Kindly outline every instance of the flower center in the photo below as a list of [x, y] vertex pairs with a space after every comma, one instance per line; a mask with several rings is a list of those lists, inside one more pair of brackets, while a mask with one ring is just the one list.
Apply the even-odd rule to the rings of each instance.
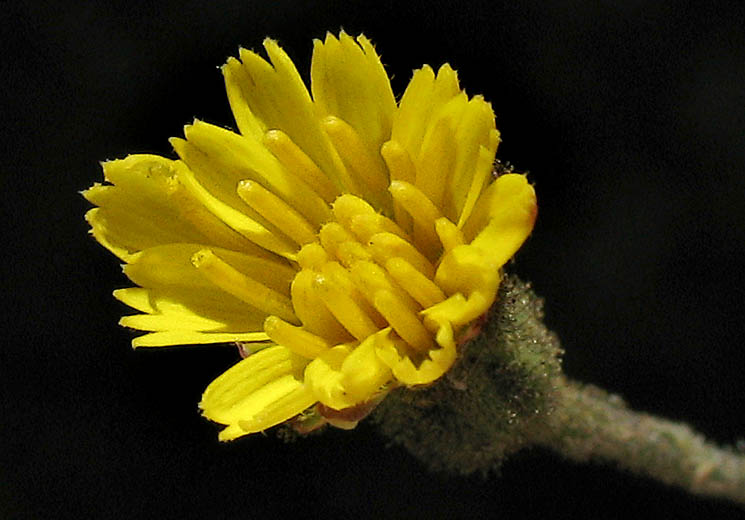
[[333, 345], [361, 342], [389, 326], [395, 334], [397, 347], [402, 350], [401, 354], [417, 357], [437, 346], [433, 338], [436, 324], [427, 325], [421, 315], [421, 311], [445, 300], [446, 295], [435, 281], [435, 263], [441, 251], [462, 242], [455, 224], [442, 218], [429, 223], [435, 237], [422, 232], [424, 220], [436, 214], [423, 215], [417, 204], [425, 196], [410, 184], [394, 181], [389, 189], [399, 209], [411, 218], [411, 231], [406, 231], [396, 222], [376, 212], [374, 208], [361, 198], [348, 194], [338, 197], [332, 205], [334, 220], [321, 226], [317, 239], [304, 245], [296, 256], [300, 269], [292, 281], [291, 296], [295, 314], [303, 326], [297, 327], [274, 315], [265, 322], [265, 331], [272, 339], [306, 358], [313, 359]]

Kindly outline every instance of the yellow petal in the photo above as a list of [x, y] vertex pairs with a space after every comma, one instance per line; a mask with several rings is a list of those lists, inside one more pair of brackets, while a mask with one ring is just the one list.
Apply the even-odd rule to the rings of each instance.
[[426, 351], [430, 349], [434, 346], [431, 336], [418, 317], [394, 292], [386, 290], [378, 290], [374, 296], [374, 306], [388, 322], [400, 337], [416, 350], [422, 351]]
[[435, 230], [445, 252], [448, 252], [452, 249], [465, 243], [465, 240], [460, 229], [448, 219], [444, 217], [435, 220]]
[[339, 264], [329, 263], [325, 267], [338, 266], [338, 269], [324, 269], [324, 274], [316, 277], [314, 281], [314, 286], [326, 307], [350, 334], [360, 341], [380, 329], [373, 320], [367, 304], [356, 294], [350, 281], [346, 279], [344, 271]]
[[323, 246], [317, 242], [303, 245], [297, 256], [297, 262], [301, 269], [306, 269], [319, 271], [326, 262], [329, 261], [329, 257]]
[[433, 258], [441, 248], [435, 229], [435, 221], [443, 216], [440, 211], [421, 190], [415, 186], [404, 181], [392, 181], [389, 188], [395, 202], [411, 217], [414, 227], [414, 236], [419, 249], [426, 253], [428, 257]]
[[[229, 68], [233, 71], [240, 71], [242, 75], [236, 75], [236, 89], [239, 94], [235, 100], [239, 104], [245, 104], [262, 123], [265, 128], [279, 128], [292, 137], [296, 128], [306, 119], [310, 119], [313, 110], [310, 96], [292, 61], [279, 47], [276, 42], [267, 38], [264, 42], [264, 46], [271, 59], [272, 65], [252, 51], [240, 48], [240, 64], [234, 61], [229, 63]], [[293, 120], [291, 115], [294, 111], [298, 119]]]
[[[435, 75], [430, 65], [425, 65], [420, 69], [415, 71], [399, 103], [399, 108], [395, 115], [392, 127], [392, 139], [406, 150], [412, 159], [418, 156], [433, 106], [432, 101]], [[458, 88], [455, 93], [459, 92]]]
[[511, 258], [527, 237], [532, 229], [536, 214], [535, 193], [523, 175], [509, 174], [499, 178], [488, 188], [479, 202], [478, 207], [467, 224], [472, 226], [468, 232], [478, 233], [471, 243], [457, 246], [447, 251], [441, 260], [435, 276], [436, 283], [448, 294], [462, 293], [470, 300], [476, 298], [483, 299], [485, 303], [479, 306], [488, 306], [494, 298], [499, 284], [498, 270]]
[[353, 127], [343, 120], [334, 116], [328, 116], [321, 121], [323, 128], [338, 152], [351, 176], [353, 182], [350, 187], [350, 191], [356, 195], [360, 195], [374, 202], [380, 207], [385, 207], [389, 202], [385, 191], [389, 178], [388, 172], [384, 162], [379, 154], [379, 148], [368, 147], [362, 138]]
[[143, 249], [157, 245], [175, 242], [208, 242], [209, 238], [196, 229], [183, 218], [178, 204], [168, 197], [170, 183], [175, 173], [175, 162], [158, 156], [150, 155], [132, 155], [124, 159], [102, 163], [105, 179], [114, 185], [95, 185], [82, 193], [87, 200], [100, 207], [89, 211], [86, 216], [96, 239], [120, 258], [126, 261], [131, 255]]
[[366, 201], [358, 197], [348, 194], [337, 197], [333, 204], [333, 213], [336, 220], [347, 230], [354, 234], [359, 241], [366, 243], [372, 235], [382, 232], [392, 233], [404, 239], [410, 239], [407, 235], [394, 221], [380, 214]]
[[[232, 229], [258, 245], [285, 258], [295, 258], [296, 247], [287, 239], [268, 228], [246, 214], [250, 210], [240, 199], [237, 194], [233, 195], [245, 209], [240, 210], [214, 195], [200, 183], [191, 170], [183, 169], [178, 172], [178, 179], [195, 199], [199, 201], [206, 209]], [[183, 156], [189, 156], [187, 151], [191, 145], [185, 141], [175, 139], [171, 141]]]
[[166, 315], [158, 314], [138, 314], [140, 315], [123, 316], [118, 323], [122, 326], [140, 330], [151, 331], [167, 331], [171, 330], [188, 331], [211, 331], [225, 328], [225, 323], [198, 316], [191, 316], [183, 314]]
[[171, 287], [180, 287], [187, 288], [197, 291], [214, 289], [209, 281], [200, 275], [190, 262], [190, 257], [204, 246], [196, 244], [181, 244], [177, 243], [153, 247], [140, 252], [133, 256], [129, 264], [123, 267], [124, 273], [137, 285], [141, 287], [161, 289]]
[[487, 189], [479, 203], [482, 207], [477, 209], [463, 228], [466, 239], [475, 232], [476, 236], [471, 245], [491, 254], [493, 262], [501, 266], [517, 251], [532, 230], [537, 214], [537, 209], [535, 192], [524, 175], [514, 174], [507, 174], [499, 177]]
[[447, 63], [439, 69], [436, 79], [431, 67], [426, 65], [414, 72], [413, 76], [399, 104], [399, 109], [396, 114], [392, 128], [392, 139], [398, 142], [408, 153], [412, 159], [419, 157], [421, 148], [433, 113], [437, 113], [443, 106], [460, 92], [457, 75]]
[[400, 237], [391, 233], [378, 233], [370, 238], [368, 245], [371, 252], [376, 261], [379, 265], [384, 266], [389, 259], [398, 257], [403, 258], [411, 265], [426, 277], [431, 278], [434, 272], [434, 268], [428, 259], [411, 244]]
[[306, 384], [318, 401], [335, 410], [341, 410], [371, 399], [390, 378], [391, 372], [387, 365], [376, 356], [376, 347], [385, 341], [391, 329], [386, 329], [368, 337], [360, 345], [353, 349], [345, 345], [339, 345], [325, 352], [306, 366], [304, 377]]
[[376, 346], [376, 354], [381, 361], [391, 368], [393, 376], [399, 381], [410, 386], [429, 384], [442, 376], [454, 363], [456, 356], [456, 350], [451, 325], [444, 320], [439, 327], [435, 338], [440, 348], [429, 351], [427, 356], [417, 367], [409, 356], [404, 353], [393, 342], [381, 343]]
[[339, 39], [328, 33], [324, 42], [315, 41], [311, 70], [311, 82], [313, 97], [320, 116], [336, 116], [347, 123], [354, 129], [378, 168], [383, 168], [382, 161], [378, 153], [383, 143], [389, 139], [393, 115], [396, 108], [396, 104], [387, 75], [372, 45], [366, 37], [360, 35], [356, 41], [342, 30]]
[[192, 263], [205, 278], [226, 292], [267, 314], [276, 315], [291, 322], [297, 322], [290, 298], [270, 288], [258, 281], [244, 274], [215, 254], [212, 250], [202, 249], [192, 256]]
[[326, 202], [331, 203], [338, 194], [338, 190], [325, 174], [288, 135], [280, 130], [273, 129], [264, 134], [262, 142], [275, 156], [285, 168], [307, 182]]
[[[240, 251], [265, 258], [279, 260], [277, 256], [267, 250], [260, 247], [232, 229], [200, 203], [178, 179], [173, 178], [168, 196], [178, 208], [182, 218], [190, 224], [203, 235], [207, 238], [200, 242], [206, 245], [212, 245], [231, 250]], [[184, 164], [180, 164], [178, 169], [186, 168]]]
[[[289, 350], [281, 346], [273, 346], [258, 352], [239, 362], [212, 382], [204, 392], [200, 406], [205, 416], [216, 422], [232, 426], [221, 437], [222, 441], [250, 432], [242, 428], [238, 429], [239, 423], [244, 422], [261, 430], [288, 419], [312, 403], [307, 403], [297, 391], [303, 385], [296, 378], [304, 366]], [[277, 419], [274, 407], [277, 403], [283, 404], [281, 408], [287, 415]], [[255, 421], [268, 411], [273, 420]], [[291, 394], [293, 398], [294, 407], [287, 407], [286, 399]], [[301, 410], [295, 411], [299, 405]]]
[[415, 300], [425, 309], [445, 299], [445, 295], [442, 291], [436, 284], [403, 258], [397, 257], [393, 257], [384, 264], [387, 271], [396, 282]]
[[[231, 168], [225, 168], [223, 164], [209, 156], [207, 151], [201, 148], [194, 142], [179, 138], [172, 138], [168, 140], [187, 169], [177, 171], [176, 176], [180, 183], [186, 188], [188, 193], [202, 205], [206, 207], [202, 197], [198, 196], [191, 184], [196, 184], [204, 191], [222, 203], [236, 211], [242, 211], [256, 220], [256, 215], [250, 211], [235, 193], [235, 185], [243, 178], [239, 175], [235, 175]], [[204, 123], [196, 121], [193, 125], [186, 125], [184, 129], [186, 134], [191, 135], [194, 127], [203, 128]], [[205, 148], [204, 143], [200, 143]]]
[[224, 70], [226, 74], [226, 82], [230, 83], [229, 93], [233, 92], [230, 99], [236, 119], [250, 120], [246, 114], [251, 113], [259, 123], [244, 124], [248, 129], [243, 135], [256, 136], [267, 129], [280, 129], [325, 173], [338, 189], [348, 186], [348, 175], [338, 156], [320, 127], [310, 96], [293, 63], [275, 41], [266, 38], [264, 46], [271, 60], [272, 65], [255, 53], [244, 49], [240, 50], [240, 61], [230, 59]]
[[[217, 289], [213, 291], [197, 290], [187, 287], [174, 287], [154, 289], [137, 288], [118, 289], [113, 293], [116, 299], [145, 314], [160, 317], [164, 323], [172, 319], [177, 323], [202, 320], [206, 324], [222, 324], [222, 332], [241, 332], [261, 330], [264, 317], [263, 314], [248, 312], [245, 303]], [[137, 329], [133, 324], [128, 321], [127, 326]], [[188, 327], [194, 330], [204, 330], [200, 328]], [[135, 316], [124, 317], [129, 320]]]
[[135, 329], [153, 331], [182, 330], [220, 332], [243, 332], [261, 329], [261, 315], [247, 311], [245, 304], [221, 292], [208, 293], [202, 292], [197, 294], [184, 290], [160, 290], [132, 288], [115, 291], [114, 296], [124, 303], [140, 310], [145, 314], [126, 316], [119, 321], [121, 325]]
[[276, 343], [285, 346], [300, 356], [310, 359], [317, 357], [330, 348], [330, 344], [323, 338], [307, 331], [300, 327], [294, 326], [286, 322], [275, 316], [269, 316], [264, 323], [264, 329], [267, 335]]
[[468, 102], [455, 135], [456, 149], [456, 156], [448, 203], [453, 207], [453, 221], [465, 220], [468, 216], [462, 217], [461, 212], [469, 213], [489, 178], [499, 139], [495, 124], [495, 118], [491, 105], [480, 96], [476, 96]]
[[199, 179], [206, 188], [223, 200], [235, 200], [235, 189], [238, 181], [245, 179], [255, 180], [292, 205], [302, 214], [312, 222], [318, 224], [327, 220], [330, 215], [329, 207], [321, 197], [301, 178], [291, 171], [287, 171], [272, 153], [259, 141], [245, 138], [228, 130], [196, 120], [193, 124], [185, 126], [185, 134], [188, 142], [194, 145], [207, 159], [212, 167], [200, 170], [206, 175], [211, 171], [216, 175], [214, 186], [208, 183], [208, 179]]
[[347, 345], [338, 345], [326, 351], [309, 363], [304, 372], [304, 379], [305, 383], [316, 399], [325, 405], [337, 410], [357, 405], [357, 400], [348, 394], [343, 384], [341, 369], [343, 362], [352, 351]]
[[340, 248], [343, 244], [348, 243], [355, 242], [354, 236], [337, 222], [331, 222], [324, 225], [319, 232], [319, 237], [322, 247], [328, 255], [334, 256], [340, 260], [343, 260]]
[[473, 168], [473, 175], [471, 179], [471, 183], [465, 196], [465, 200], [462, 205], [456, 205], [455, 212], [459, 214], [457, 222], [459, 228], [463, 226], [470, 216], [476, 203], [486, 187], [493, 169], [496, 146], [498, 139], [498, 131], [493, 133], [495, 143], [493, 147], [488, 147], [480, 146], [478, 153], [478, 157]]
[[[143, 287], [115, 291], [115, 297], [145, 314], [125, 317], [121, 323], [126, 326], [143, 330], [181, 333], [177, 335], [161, 334], [134, 339], [134, 345], [163, 345], [167, 344], [242, 341], [236, 336], [252, 331], [260, 331], [266, 312], [247, 306], [244, 302], [225, 292], [200, 274], [191, 263], [191, 257], [203, 246], [192, 244], [170, 244], [149, 249], [134, 255], [130, 264], [125, 267], [125, 272], [134, 282]], [[290, 268], [262, 258], [255, 258], [239, 253], [215, 249], [242, 272], [260, 278], [269, 289], [289, 295], [289, 285], [293, 273]], [[220, 336], [206, 336], [201, 332], [220, 333]], [[193, 333], [194, 337], [183, 335]]]
[[359, 290], [374, 306], [377, 291], [384, 291], [391, 292], [410, 312], [418, 312], [420, 308], [415, 301], [391, 279], [384, 269], [375, 263], [367, 260], [360, 260], [352, 264], [349, 269], [350, 276], [355, 285]]
[[224, 77], [226, 89], [230, 106], [240, 132], [245, 136], [257, 140], [261, 138], [266, 129], [266, 124], [253, 113], [247, 101], [247, 96], [250, 96], [250, 92], [243, 92], [250, 88], [251, 82], [242, 66], [241, 62], [234, 57], [230, 57], [227, 62], [221, 69]]
[[[299, 414], [318, 401], [306, 386], [290, 376], [285, 376], [282, 380], [277, 382], [269, 388], [254, 396], [252, 407], [258, 408], [260, 403], [264, 405], [258, 412], [246, 419], [238, 422], [243, 434], [259, 432], [288, 420]], [[220, 436], [220, 440], [231, 440], [235, 438], [235, 434], [223, 431]]]
[[446, 294], [451, 295], [461, 293], [468, 296], [477, 291], [490, 296], [493, 300], [499, 283], [499, 269], [503, 264], [494, 261], [490, 253], [482, 250], [471, 244], [455, 247], [444, 255], [437, 270], [435, 277], [435, 282]]
[[155, 332], [143, 335], [133, 339], [132, 344], [133, 348], [148, 347], [155, 347], [179, 345], [224, 343], [243, 342], [248, 343], [265, 341], [269, 338], [263, 333], [224, 333], [202, 332], [183, 330], [167, 330], [169, 331]]
[[237, 192], [242, 199], [253, 209], [272, 224], [284, 234], [300, 245], [315, 241], [315, 231], [312, 225], [290, 205], [256, 182], [245, 179], [238, 184]]
[[[201, 276], [191, 263], [191, 258], [195, 253], [204, 248], [202, 244], [174, 243], [146, 249], [132, 257], [129, 264], [124, 267], [124, 271], [138, 286], [152, 288], [161, 288], [168, 286], [211, 289], [212, 285]], [[219, 255], [224, 258], [246, 275], [260, 279], [270, 287], [287, 295], [288, 288], [295, 271], [285, 263], [217, 248], [211, 248]]]
[[302, 323], [305, 329], [328, 340], [331, 344], [340, 343], [351, 340], [352, 337], [327, 308], [316, 284], [317, 273], [307, 269], [303, 269], [294, 278], [291, 288], [292, 302], [295, 313]]
[[445, 216], [454, 219], [451, 208], [445, 205], [445, 194], [451, 184], [455, 166], [458, 144], [455, 135], [458, 126], [467, 106], [467, 97], [464, 92], [452, 99], [436, 112], [426, 130], [419, 153], [415, 160], [417, 174], [416, 185], [435, 205], [445, 210]]
[[341, 364], [340, 371], [342, 375], [341, 383], [346, 393], [357, 403], [366, 401], [372, 398], [391, 377], [391, 372], [388, 366], [377, 357], [376, 350], [379, 345], [389, 342], [390, 329], [385, 329], [368, 337], [347, 356], [346, 356]]
[[212, 382], [203, 394], [200, 406], [206, 416], [224, 424], [229, 424], [234, 419], [233, 410], [234, 405], [253, 392], [266, 384], [292, 372], [293, 368], [291, 352], [287, 348], [280, 346], [274, 346], [263, 350], [239, 362]]
[[[390, 140], [383, 145], [381, 149], [381, 153], [387, 166], [392, 181], [398, 180], [414, 184], [416, 177], [416, 169], [414, 163], [408, 153], [401, 144], [394, 140]], [[394, 200], [393, 207], [393, 212], [396, 221], [401, 228], [408, 232], [412, 231], [412, 221], [410, 215], [404, 210], [400, 204]]]
[[473, 291], [467, 298], [461, 293], [457, 293], [443, 301], [423, 311], [424, 324], [431, 330], [439, 330], [446, 323], [453, 327], [457, 328], [470, 322], [479, 317], [487, 311], [494, 300], [494, 294], [485, 294], [489, 291], [480, 291]]
[[416, 173], [414, 164], [410, 156], [400, 143], [394, 140], [388, 140], [381, 148], [381, 154], [385, 161], [390, 174], [391, 180], [399, 180], [411, 183], [415, 183]]

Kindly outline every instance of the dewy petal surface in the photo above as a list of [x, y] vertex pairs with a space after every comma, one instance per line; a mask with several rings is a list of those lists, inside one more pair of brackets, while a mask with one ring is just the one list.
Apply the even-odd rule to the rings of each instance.
[[480, 96], [469, 97], [460, 87], [456, 72], [446, 63], [436, 72], [427, 65], [416, 71], [397, 104], [383, 65], [368, 38], [343, 33], [314, 42], [310, 90], [303, 82], [293, 62], [273, 39], [263, 41], [268, 60], [245, 48], [222, 67], [228, 98], [239, 133], [196, 120], [184, 128], [184, 138], [171, 139], [178, 160], [140, 154], [103, 164], [105, 181], [83, 193], [96, 206], [85, 215], [97, 240], [125, 262], [124, 272], [137, 287], [116, 290], [115, 297], [138, 312], [122, 318], [121, 325], [146, 332], [132, 341], [135, 348], [187, 344], [238, 343], [245, 357], [208, 386], [199, 405], [206, 417], [225, 426], [219, 439], [229, 440], [291, 420], [302, 430], [325, 422], [350, 428], [394, 387], [430, 384], [445, 374], [456, 361], [465, 330], [493, 304], [500, 281], [500, 271], [531, 232], [536, 215], [535, 191], [522, 174], [491, 175], [499, 137], [491, 105]]

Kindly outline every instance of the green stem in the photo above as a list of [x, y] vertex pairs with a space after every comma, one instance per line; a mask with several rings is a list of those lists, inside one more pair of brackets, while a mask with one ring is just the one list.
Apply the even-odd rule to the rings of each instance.
[[544, 419], [545, 429], [536, 442], [580, 463], [597, 458], [610, 461], [634, 473], [651, 477], [670, 485], [679, 486], [695, 494], [713, 497], [721, 497], [745, 504], [745, 455], [706, 441], [703, 436], [686, 425], [629, 409], [620, 398], [589, 385], [585, 386], [572, 382], [567, 382], [557, 388], [556, 408]]
[[701, 495], [728, 498], [745, 505], [745, 454], [716, 446], [686, 425], [630, 410], [622, 400], [597, 388], [568, 381], [561, 369], [560, 359], [562, 351], [557, 337], [543, 323], [542, 300], [535, 295], [529, 285], [512, 276], [506, 276], [501, 285], [498, 299], [483, 321], [472, 325], [472, 339], [460, 346], [459, 361], [443, 378], [426, 388], [393, 390], [374, 414], [381, 432], [394, 442], [405, 447], [430, 468], [466, 474], [494, 470], [509, 454], [534, 445], [542, 445], [578, 462], [601, 459], [615, 463], [622, 468]]

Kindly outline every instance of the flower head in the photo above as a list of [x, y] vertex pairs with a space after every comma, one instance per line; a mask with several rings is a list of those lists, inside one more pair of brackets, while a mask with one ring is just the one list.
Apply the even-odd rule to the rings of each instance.
[[124, 272], [138, 287], [116, 290], [114, 296], [141, 313], [122, 318], [121, 325], [149, 332], [132, 340], [135, 347], [236, 342], [251, 353], [208, 386], [200, 405], [205, 416], [226, 426], [219, 436], [225, 440], [260, 431], [298, 416], [301, 423], [311, 417], [342, 426], [351, 426], [393, 387], [424, 385], [439, 379], [455, 362], [460, 338], [494, 301], [500, 281], [500, 269], [530, 233], [536, 216], [535, 193], [523, 175], [506, 174], [493, 178], [492, 167], [499, 139], [491, 106], [480, 96], [469, 98], [459, 85], [456, 73], [446, 64], [436, 73], [427, 65], [416, 71], [398, 104], [394, 98], [388, 77], [371, 43], [363, 36], [354, 38], [344, 33], [314, 43], [310, 94], [290, 59], [273, 39], [263, 42], [269, 61], [244, 48], [221, 69], [239, 134], [198, 120], [185, 128], [185, 139], [171, 139], [178, 160], [140, 154], [102, 164], [107, 184], [96, 184], [84, 194], [96, 207], [86, 215], [96, 239], [125, 262]]

